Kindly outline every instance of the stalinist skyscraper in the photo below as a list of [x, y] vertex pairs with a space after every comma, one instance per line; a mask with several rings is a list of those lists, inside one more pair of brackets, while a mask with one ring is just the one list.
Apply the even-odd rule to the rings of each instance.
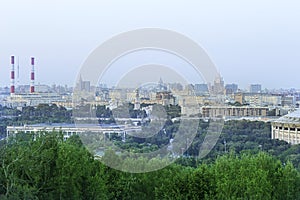
[[224, 81], [220, 74], [217, 74], [219, 75], [215, 78], [213, 86], [211, 88], [211, 93], [216, 95], [220, 95], [225, 93]]

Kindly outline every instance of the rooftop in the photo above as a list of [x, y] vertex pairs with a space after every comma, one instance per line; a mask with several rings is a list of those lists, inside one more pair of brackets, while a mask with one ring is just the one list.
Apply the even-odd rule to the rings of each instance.
[[299, 109], [295, 110], [295, 111], [283, 116], [273, 122], [282, 123], [287, 123], [296, 124], [300, 124], [300, 109]]

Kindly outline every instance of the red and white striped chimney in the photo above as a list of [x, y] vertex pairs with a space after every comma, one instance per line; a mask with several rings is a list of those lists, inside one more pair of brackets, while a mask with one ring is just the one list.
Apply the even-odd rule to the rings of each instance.
[[10, 94], [15, 94], [15, 80], [14, 65], [14, 56], [11, 56], [11, 78], [10, 76], [11, 80]]
[[31, 60], [31, 67], [32, 65], [31, 72], [31, 78], [30, 89], [30, 93], [34, 93], [35, 91], [34, 82], [35, 78], [34, 73], [34, 57], [32, 57]]

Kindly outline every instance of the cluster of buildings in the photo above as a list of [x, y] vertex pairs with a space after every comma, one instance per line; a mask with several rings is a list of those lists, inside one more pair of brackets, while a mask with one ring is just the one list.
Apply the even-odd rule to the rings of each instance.
[[[134, 104], [134, 110], [142, 109], [142, 105], [151, 105], [155, 104], [168, 105], [178, 105], [182, 107], [181, 114], [188, 117], [193, 116], [200, 116], [204, 118], [223, 117], [228, 119], [246, 117], [265, 118], [270, 116], [284, 116], [276, 121], [272, 124], [272, 138], [277, 138], [285, 140], [292, 143], [300, 143], [298, 137], [298, 121], [293, 119], [296, 118], [283, 115], [289, 113], [299, 107], [300, 99], [300, 91], [295, 91], [289, 92], [285, 91], [277, 92], [270, 92], [263, 90], [261, 84], [252, 84], [247, 91], [240, 90], [237, 84], [225, 84], [223, 79], [219, 74], [212, 83], [205, 84], [203, 83], [184, 85], [180, 83], [164, 83], [161, 78], [156, 84], [150, 84], [137, 88], [110, 88], [103, 84], [96, 86], [91, 85], [89, 80], [84, 80], [81, 76], [75, 87], [59, 86], [35, 85], [35, 60], [32, 56], [30, 60], [31, 67], [30, 78], [30, 85], [21, 85], [15, 86], [15, 58], [11, 55], [11, 71], [10, 75], [11, 81], [10, 88], [2, 88], [0, 91], [2, 98], [0, 102], [2, 106], [14, 107], [21, 109], [26, 106], [36, 106], [40, 104], [55, 104], [71, 109], [81, 105], [104, 105], [112, 110], [125, 103], [130, 102]], [[296, 136], [293, 136], [294, 132]]]
[[[72, 90], [66, 86], [65, 87], [52, 85], [52, 87], [45, 85], [40, 85], [42, 84], [35, 85], [35, 57], [30, 58], [31, 69], [30, 76], [30, 85], [16, 85], [15, 66], [15, 57], [11, 55], [11, 68], [10, 77], [11, 81], [10, 88], [3, 88], [0, 90], [1, 96], [0, 102], [2, 106], [12, 107], [21, 109], [26, 106], [36, 106], [43, 103], [50, 104], [55, 103], [60, 103], [67, 102], [72, 100], [71, 96]], [[19, 65], [17, 69], [19, 71]]]

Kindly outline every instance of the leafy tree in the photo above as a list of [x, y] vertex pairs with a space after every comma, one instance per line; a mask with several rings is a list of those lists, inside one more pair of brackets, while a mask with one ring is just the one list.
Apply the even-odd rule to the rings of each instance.
[[9, 141], [9, 143], [1, 148], [0, 179], [0, 195], [2, 198], [13, 199], [92, 199], [106, 198], [106, 189], [102, 167], [85, 148], [78, 143], [75, 138], [65, 143], [61, 133], [45, 133], [41, 132], [35, 135], [18, 133], [19, 136]]

